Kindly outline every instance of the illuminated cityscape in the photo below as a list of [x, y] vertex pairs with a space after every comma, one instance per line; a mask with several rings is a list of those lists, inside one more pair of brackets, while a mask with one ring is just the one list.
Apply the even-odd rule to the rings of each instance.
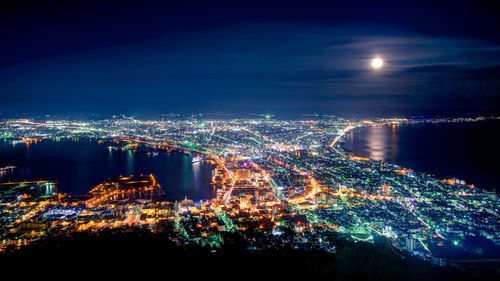
[[168, 279], [333, 280], [431, 281], [436, 280], [498, 280], [500, 275], [500, 145], [500, 12], [494, 0], [327, 1], [323, 0], [47, 0], [18, 0], [0, 2], [0, 227], [0, 270], [2, 278], [55, 278], [164, 280]]
[[[208, 245], [216, 250], [222, 243], [220, 233], [235, 232], [245, 237], [245, 233], [257, 231], [270, 238], [267, 246], [265, 241], [257, 247], [268, 247], [277, 241], [298, 248], [305, 246], [336, 253], [329, 237], [334, 233], [353, 241], [373, 242], [386, 240], [395, 251], [405, 252], [437, 264], [446, 265], [446, 259], [434, 258], [432, 249], [438, 247], [461, 247], [466, 236], [480, 236], [500, 245], [499, 199], [495, 191], [485, 191], [458, 179], [441, 179], [392, 164], [358, 156], [346, 151], [340, 144], [345, 134], [354, 128], [374, 126], [400, 126], [417, 123], [477, 122], [492, 118], [402, 119], [352, 120], [328, 116], [306, 120], [277, 120], [268, 115], [249, 119], [214, 119], [192, 118], [163, 121], [145, 121], [121, 117], [96, 121], [36, 121], [32, 119], [9, 119], [1, 122], [1, 141], [14, 146], [26, 146], [38, 142], [88, 139], [107, 146], [109, 150], [128, 150], [134, 153], [145, 153], [150, 156], [176, 151], [191, 156], [194, 165], [204, 162], [210, 163], [213, 170], [211, 184], [216, 192], [214, 198], [198, 201], [188, 199], [173, 202], [162, 196], [162, 190], [154, 175], [133, 175], [107, 179], [94, 188], [90, 187], [87, 195], [79, 197], [57, 192], [57, 185], [49, 181], [13, 182], [0, 184], [2, 232], [0, 250], [19, 248], [48, 235], [67, 234], [82, 231], [108, 229], [140, 225], [153, 232], [160, 231], [167, 225], [173, 226], [170, 238], [180, 245]], [[6, 173], [17, 167], [5, 167]]]

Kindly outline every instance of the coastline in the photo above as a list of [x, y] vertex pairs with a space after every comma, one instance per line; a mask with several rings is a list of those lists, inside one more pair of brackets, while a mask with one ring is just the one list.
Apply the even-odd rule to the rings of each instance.
[[[464, 131], [463, 134], [476, 142], [487, 138], [480, 138], [466, 131], [477, 132], [475, 131], [486, 130], [483, 127], [493, 126], [497, 128], [500, 124], [497, 120], [488, 120], [479, 122], [480, 126], [471, 126], [471, 122], [447, 123], [426, 123], [404, 124], [398, 125], [395, 132], [397, 140], [397, 152], [388, 150], [384, 152], [386, 156], [389, 154], [396, 155], [394, 161], [390, 161], [387, 157], [382, 160], [377, 160], [370, 157], [369, 149], [366, 145], [367, 141], [367, 132], [361, 131], [364, 129], [373, 128], [381, 130], [387, 130], [391, 126], [377, 126], [355, 127], [361, 130], [352, 133], [359, 135], [352, 139], [349, 145], [348, 134], [343, 135], [339, 147], [346, 152], [358, 156], [369, 158], [373, 161], [381, 161], [402, 167], [411, 169], [418, 173], [430, 175], [439, 179], [455, 178], [464, 179], [468, 184], [472, 184], [484, 190], [499, 192], [500, 188], [498, 181], [493, 172], [494, 163], [492, 162], [496, 157], [498, 152], [493, 154], [486, 153], [487, 148], [479, 143], [473, 146], [472, 155], [481, 159], [460, 159], [461, 161], [451, 158], [448, 160], [439, 158], [434, 154], [442, 154], [457, 158], [456, 153], [457, 148], [464, 150], [465, 145], [460, 148], [456, 143], [450, 145], [445, 133], [440, 134], [445, 136], [438, 143], [434, 138], [432, 143], [425, 141], [435, 136], [425, 136], [428, 131], [434, 132], [445, 130], [451, 131], [455, 134], [462, 134], [458, 131]], [[424, 141], [407, 141], [409, 137], [421, 132], [425, 135], [421, 137]], [[446, 164], [441, 166], [448, 169], [432, 169], [440, 165], [433, 163], [437, 159]], [[429, 152], [425, 151], [425, 157], [413, 151], [416, 148], [420, 150], [429, 149]], [[477, 170], [482, 172], [481, 176], [476, 176]], [[385, 145], [383, 149], [390, 148], [390, 145]], [[488, 174], [484, 166], [490, 169]], [[479, 181], [473, 180], [479, 177]], [[387, 136], [386, 141], [390, 140]], [[489, 180], [480, 180], [486, 178]]]
[[[16, 144], [16, 149], [10, 144], [0, 148], [5, 161], [15, 162], [17, 167], [11, 174], [0, 175], [0, 183], [43, 179], [58, 182], [59, 191], [73, 196], [85, 196], [90, 190], [110, 177], [116, 177], [132, 174], [154, 174], [163, 189], [166, 193], [166, 197], [173, 201], [181, 200], [187, 195], [190, 199], [201, 200], [206, 200], [214, 197], [210, 184], [211, 168], [206, 164], [193, 166], [192, 160], [183, 153], [179, 152], [170, 153], [163, 151], [157, 157], [140, 150], [135, 151], [126, 149], [110, 149], [109, 144], [90, 139], [80, 138], [79, 140], [67, 139], [57, 141], [50, 139], [39, 141], [36, 145]], [[181, 169], [190, 180], [184, 180], [180, 174]], [[25, 156], [30, 155], [29, 161]], [[168, 169], [167, 173], [162, 169]]]

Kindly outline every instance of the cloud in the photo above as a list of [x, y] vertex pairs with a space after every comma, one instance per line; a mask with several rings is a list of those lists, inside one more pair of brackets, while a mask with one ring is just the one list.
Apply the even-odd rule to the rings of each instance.
[[[162, 107], [167, 111], [198, 109], [231, 110], [238, 108], [273, 109], [297, 111], [331, 110], [379, 112], [381, 107], [412, 112], [424, 111], [442, 102], [463, 110], [467, 100], [483, 99], [480, 103], [497, 102], [493, 97], [500, 89], [498, 77], [500, 67], [492, 62], [500, 61], [500, 47], [477, 39], [432, 37], [387, 29], [378, 32], [363, 26], [335, 26], [261, 22], [257, 24], [249, 23], [194, 31], [117, 46], [109, 46], [68, 55], [47, 57], [0, 69], [0, 83], [10, 91], [22, 92], [26, 105], [37, 102], [40, 92], [48, 100], [63, 100], [66, 108], [108, 110], [116, 105], [116, 109], [123, 110], [129, 105], [157, 110]], [[370, 58], [381, 56], [386, 62], [382, 70], [374, 71], [369, 66]], [[8, 91], [0, 91], [0, 98], [8, 98]], [[9, 110], [6, 106], [0, 106], [0, 110]]]

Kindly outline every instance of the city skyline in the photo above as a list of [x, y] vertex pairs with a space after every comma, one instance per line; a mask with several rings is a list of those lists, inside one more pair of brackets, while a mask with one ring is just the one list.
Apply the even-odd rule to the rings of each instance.
[[325, 0], [73, 0], [21, 0], [0, 2], [0, 251], [2, 274], [14, 273], [72, 277], [84, 273], [102, 276], [99, 266], [119, 280], [122, 274], [140, 274], [142, 279], [177, 277], [210, 279], [250, 277], [254, 279], [404, 280], [497, 280], [500, 272], [500, 176], [498, 172], [500, 115], [500, 11], [492, 0], [329, 1]]
[[[484, 188], [455, 176], [443, 178], [391, 162], [374, 154], [364, 157], [345, 149], [346, 137], [358, 129], [389, 129], [393, 135], [398, 128], [426, 126], [442, 130], [448, 125], [461, 124], [460, 135], [467, 128], [488, 124], [498, 126], [498, 117], [405, 119], [389, 118], [366, 120], [347, 119], [330, 116], [301, 120], [282, 120], [266, 116], [228, 119], [206, 118], [177, 118], [165, 120], [141, 120], [123, 116], [115, 118], [94, 120], [66, 120], [6, 119], [0, 122], [0, 152], [6, 158], [1, 160], [0, 178], [0, 219], [1, 223], [0, 257], [18, 253], [51, 239], [61, 240], [78, 235], [99, 235], [113, 231], [120, 236], [135, 230], [163, 235], [157, 244], [174, 243], [186, 251], [196, 246], [219, 254], [236, 241], [241, 241], [249, 253], [298, 249], [322, 252], [334, 258], [351, 243], [381, 247], [396, 261], [389, 265], [378, 265], [375, 270], [382, 272], [398, 268], [407, 258], [411, 262], [426, 261], [426, 266], [434, 265], [447, 277], [454, 266], [472, 272], [468, 263], [496, 261], [500, 248], [498, 187]], [[377, 146], [388, 145], [379, 135], [367, 138]], [[181, 179], [164, 186], [166, 176]], [[483, 161], [491, 167], [497, 162], [485, 156]], [[135, 242], [129, 241], [124, 248], [135, 247]], [[167, 165], [165, 161], [178, 158], [173, 165]], [[180, 183], [197, 181], [196, 186]], [[349, 276], [356, 276], [356, 271], [348, 271]], [[33, 178], [40, 170], [42, 178]]]

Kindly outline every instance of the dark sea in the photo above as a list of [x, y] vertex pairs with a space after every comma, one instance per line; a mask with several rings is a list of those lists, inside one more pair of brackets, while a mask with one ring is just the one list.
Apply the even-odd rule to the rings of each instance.
[[346, 135], [344, 148], [358, 155], [397, 164], [414, 170], [418, 172], [424, 172], [440, 178], [458, 178], [483, 189], [500, 191], [500, 120], [489, 120], [476, 122], [406, 125], [395, 127], [373, 127], [357, 128]]
[[10, 172], [0, 173], [0, 182], [31, 180], [50, 180], [57, 181], [59, 191], [73, 195], [83, 195], [91, 189], [109, 177], [125, 175], [153, 174], [163, 189], [167, 199], [172, 201], [181, 200], [186, 196], [190, 199], [197, 200], [205, 200], [213, 197], [213, 188], [210, 184], [212, 168], [210, 164], [202, 162], [192, 163], [192, 157], [179, 152], [161, 152], [156, 156], [128, 150], [107, 150], [108, 144], [99, 144], [94, 141], [86, 140], [72, 141], [68, 140], [62, 141], [43, 140], [37, 143], [23, 144], [13, 144], [7, 141], [0, 140], [0, 168], [11, 164], [18, 167]]

